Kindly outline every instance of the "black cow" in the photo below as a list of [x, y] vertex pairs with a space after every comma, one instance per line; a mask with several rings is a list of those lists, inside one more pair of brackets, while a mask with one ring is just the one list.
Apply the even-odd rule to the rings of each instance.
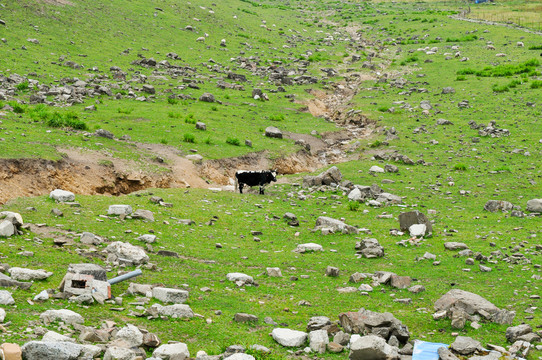
[[238, 184], [239, 190], [241, 194], [243, 189], [244, 185], [250, 186], [254, 186], [259, 185], [259, 193], [263, 195], [264, 193], [264, 186], [272, 182], [276, 181], [277, 172], [273, 170], [249, 171], [244, 170], [240, 170], [235, 173], [236, 180]]

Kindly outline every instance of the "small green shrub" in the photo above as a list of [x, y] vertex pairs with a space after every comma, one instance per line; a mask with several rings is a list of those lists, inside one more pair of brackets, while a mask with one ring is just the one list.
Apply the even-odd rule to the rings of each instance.
[[360, 203], [356, 201], [349, 201], [347, 205], [348, 206], [348, 210], [353, 211], [357, 211], [359, 209], [360, 205]]
[[182, 117], [183, 116], [179, 113], [172, 112], [168, 112], [168, 117], [174, 119], [178, 119]]
[[236, 146], [240, 146], [240, 142], [239, 139], [230, 137], [229, 137], [226, 139], [226, 143], [232, 145]]
[[542, 88], [542, 81], [540, 80], [535, 80], [531, 83], [530, 88], [533, 89], [537, 89]]
[[168, 144], [168, 140], [163, 138], [161, 140], [160, 138], [160, 143], [166, 145]]
[[111, 160], [107, 160], [103, 159], [98, 161], [98, 165], [106, 167], [114, 167], [114, 165], [112, 161]]
[[388, 107], [384, 106], [380, 106], [377, 110], [380, 112], [386, 112], [390, 109]]
[[403, 66], [409, 63], [417, 62], [419, 60], [417, 56], [415, 55], [413, 55], [408, 57], [399, 64], [402, 66]]
[[29, 89], [29, 85], [28, 81], [25, 81], [20, 83], [15, 86], [18, 91], [25, 91]]
[[195, 136], [193, 134], [189, 133], [185, 133], [183, 136], [183, 141], [189, 143], [195, 143]]
[[283, 114], [274, 114], [276, 115], [271, 115], [269, 116], [269, 120], [274, 121], [283, 121], [285, 118]]
[[133, 108], [117, 108], [117, 112], [121, 114], [131, 114], [133, 110]]
[[184, 121], [186, 122], [184, 123], [191, 124], [196, 124], [197, 120], [196, 122], [196, 119], [186, 117]]
[[22, 105], [16, 102], [10, 102], [10, 106], [13, 108], [13, 112], [18, 114], [22, 114], [26, 112], [26, 106], [24, 105]]
[[464, 81], [466, 80], [466, 76], [462, 75], [458, 75], [456, 78], [456, 81]]
[[453, 170], [458, 171], [465, 171], [467, 170], [467, 166], [464, 164], [456, 164], [455, 166], [454, 164]]
[[370, 148], [376, 148], [384, 144], [379, 140], [376, 140], [376, 141], [370, 144], [369, 145]]
[[211, 110], [214, 111], [218, 111], [218, 107], [214, 105], [212, 107], [211, 105]]
[[527, 49], [532, 50], [542, 50], [542, 45], [534, 45], [532, 46], [531, 46]]
[[208, 136], [208, 137], [204, 139], [204, 143], [208, 145], [212, 144], [212, 141], [210, 136]]
[[167, 100], [168, 104], [173, 105], [177, 105], [179, 101], [177, 99], [173, 98], [168, 98]]

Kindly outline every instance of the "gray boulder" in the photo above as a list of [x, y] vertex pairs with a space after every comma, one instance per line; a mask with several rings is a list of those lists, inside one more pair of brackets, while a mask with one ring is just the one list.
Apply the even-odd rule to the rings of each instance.
[[369, 238], [356, 243], [355, 248], [358, 254], [360, 254], [366, 258], [376, 258], [384, 256], [384, 248], [379, 244], [378, 240], [373, 238]]
[[358, 234], [359, 230], [355, 227], [347, 224], [339, 220], [323, 216], [317, 217], [315, 228], [316, 230], [320, 230], [327, 229], [333, 232], [337, 233], [337, 232], [345, 234]]
[[2, 308], [0, 308], [0, 323], [3, 323], [5, 319], [6, 315], [6, 311]]
[[275, 328], [272, 332], [273, 339], [281, 345], [287, 347], [298, 347], [302, 345], [306, 342], [307, 338], [307, 333], [300, 331], [293, 330], [284, 328]]
[[132, 212], [132, 207], [129, 205], [116, 204], [114, 205], [110, 205], [108, 209], [108, 215], [130, 215]]
[[269, 267], [267, 268], [266, 269], [267, 275], [270, 277], [282, 277], [281, 269], [277, 267]]
[[338, 184], [342, 181], [342, 175], [339, 169], [335, 165], [327, 170], [316, 176], [307, 176], [303, 178], [303, 187], [308, 187], [325, 185]]
[[115, 335], [115, 339], [120, 339], [129, 344], [129, 347], [137, 347], [143, 345], [143, 334], [135, 325], [128, 324], [119, 330]]
[[309, 331], [319, 330], [327, 326], [331, 325], [331, 322], [329, 318], [324, 316], [314, 316], [316, 317], [311, 317], [307, 325], [307, 331], [311, 332]]
[[15, 302], [10, 292], [6, 290], [0, 290], [0, 305], [11, 305], [15, 304]]
[[145, 220], [150, 222], [154, 222], [154, 217], [152, 212], [148, 210], [141, 209], [137, 209], [132, 215], [132, 218], [136, 219], [140, 219]]
[[232, 355], [227, 357], [228, 360], [256, 360], [254, 359], [256, 358], [251, 355], [243, 353], [236, 353]]
[[398, 348], [388, 345], [384, 339], [375, 335], [366, 335], [368, 336], [363, 336], [357, 339], [352, 342], [349, 356], [349, 360], [394, 360], [399, 359]]
[[54, 274], [53, 273], [41, 269], [37, 270], [28, 269], [24, 268], [17, 267], [13, 267], [8, 270], [12, 279], [19, 281], [42, 280], [46, 279]]
[[98, 245], [102, 243], [101, 239], [99, 237], [92, 233], [88, 232], [83, 232], [80, 237], [80, 242], [84, 244], [91, 245]]
[[473, 353], [478, 349], [481, 349], [481, 343], [469, 337], [461, 336], [457, 336], [454, 342], [449, 347], [455, 352], [462, 355], [469, 355]]
[[31, 341], [22, 346], [22, 355], [25, 360], [42, 360], [46, 359], [65, 360], [77, 360], [82, 351], [83, 346], [81, 345], [69, 342], [55, 342]]
[[154, 243], [156, 240], [156, 235], [150, 234], [145, 234], [140, 236], [136, 239], [147, 243]]
[[16, 229], [12, 222], [8, 220], [4, 220], [0, 222], [0, 237], [10, 237], [15, 234], [15, 231]]
[[49, 197], [54, 200], [60, 202], [70, 202], [75, 200], [75, 196], [74, 193], [67, 191], [59, 189], [54, 189], [56, 190], [51, 191]]
[[194, 313], [189, 305], [183, 304], [176, 304], [164, 306], [157, 304], [155, 304], [151, 307], [151, 311], [156, 311], [157, 315], [166, 316], [174, 318], [190, 318], [194, 317]]
[[242, 273], [227, 273], [226, 277], [228, 281], [236, 282], [242, 282], [246, 284], [252, 284], [254, 281], [253, 277]]
[[273, 138], [277, 138], [282, 139], [283, 137], [282, 131], [276, 127], [270, 126], [265, 129], [265, 136], [268, 137]]
[[104, 355], [103, 360], [133, 360], [137, 359], [136, 357], [136, 353], [131, 349], [124, 347], [117, 346], [113, 345], [114, 346], [108, 346], [106, 350]]
[[215, 102], [215, 98], [213, 94], [209, 93], [205, 93], [200, 96], [199, 101], [208, 102], [212, 103]]
[[314, 330], [309, 333], [309, 346], [313, 352], [315, 352], [321, 354], [325, 353], [329, 339], [328, 335], [327, 330]]
[[149, 259], [148, 255], [145, 252], [142, 248], [123, 242], [117, 241], [112, 243], [105, 248], [105, 251], [111, 254], [113, 261], [117, 261], [130, 262], [136, 265], [141, 264], [147, 263]]
[[68, 268], [68, 273], [79, 274], [90, 275], [94, 277], [94, 279], [101, 281], [107, 281], [107, 275], [106, 270], [102, 267], [96, 264], [86, 263], [82, 263], [80, 264], [70, 264]]
[[517, 326], [507, 328], [506, 333], [506, 337], [508, 341], [512, 343], [518, 340], [522, 336], [528, 334], [532, 332], [532, 328], [530, 325], [526, 324], [522, 324]]
[[459, 360], [448, 348], [444, 347], [440, 347], [437, 351], [439, 356], [439, 359], [444, 360]]
[[530, 212], [533, 212], [542, 213], [542, 199], [532, 199], [527, 202], [527, 206], [526, 210]]
[[435, 302], [434, 307], [435, 311], [438, 312], [444, 311], [450, 316], [456, 311], [461, 311], [471, 316], [475, 315], [479, 315], [488, 320], [502, 324], [511, 324], [515, 316], [515, 312], [502, 309], [500, 309], [490, 302], [479, 295], [458, 289], [452, 289], [445, 294]]
[[505, 211], [509, 211], [513, 209], [513, 204], [507, 201], [492, 200], [488, 200], [490, 201], [487, 201], [484, 207], [484, 210], [491, 212]]
[[79, 314], [73, 311], [66, 309], [61, 309], [59, 310], [48, 310], [40, 314], [40, 320], [47, 324], [58, 320], [68, 324], [82, 324], [84, 321], [83, 317]]
[[424, 214], [417, 210], [403, 213], [402, 212], [399, 216], [400, 229], [404, 232], [408, 231], [412, 225], [421, 224], [425, 225], [426, 227], [424, 235], [427, 236], [431, 236], [433, 231], [431, 222], [427, 218]]
[[341, 313], [339, 316], [339, 321], [345, 332], [353, 334], [374, 334], [380, 336], [386, 340], [388, 340], [391, 336], [395, 336], [401, 343], [406, 343], [410, 336], [408, 329], [401, 321], [397, 319], [389, 312], [382, 313], [374, 312], [363, 308], [356, 312], [351, 312]]
[[464, 250], [468, 249], [468, 245], [464, 244], [466, 243], [456, 242], [445, 242], [444, 245], [445, 249], [453, 251], [460, 250]]
[[0, 213], [0, 219], [4, 219], [10, 221], [17, 228], [23, 225], [24, 224], [22, 216], [18, 213], [9, 211], [3, 211], [1, 212]]
[[323, 247], [321, 245], [314, 243], [307, 243], [303, 244], [299, 244], [294, 251], [295, 252], [301, 253], [310, 252], [323, 251]]
[[181, 304], [187, 301], [189, 296], [188, 291], [184, 290], [167, 288], [163, 287], [156, 287], [152, 289], [153, 297], [165, 303], [172, 303]]

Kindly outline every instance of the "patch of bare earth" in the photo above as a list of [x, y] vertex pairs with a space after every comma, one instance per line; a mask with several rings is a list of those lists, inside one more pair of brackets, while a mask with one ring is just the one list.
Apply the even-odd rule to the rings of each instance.
[[39, 0], [37, 1], [43, 3], [47, 4], [60, 6], [64, 6], [69, 5], [67, 6], [71, 6], [75, 5], [71, 2], [67, 0]]

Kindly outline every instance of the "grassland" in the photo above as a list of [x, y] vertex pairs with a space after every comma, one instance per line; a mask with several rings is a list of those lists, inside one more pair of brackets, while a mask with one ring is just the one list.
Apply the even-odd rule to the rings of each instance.
[[[289, 354], [268, 336], [273, 327], [262, 322], [266, 316], [295, 330], [304, 330], [310, 316], [325, 315], [335, 320], [341, 312], [362, 308], [391, 312], [410, 328], [413, 339], [451, 343], [454, 331], [486, 343], [506, 345], [505, 326], [482, 322], [482, 328], [452, 329], [449, 320], [434, 321], [431, 316], [434, 302], [449, 289], [458, 288], [483, 295], [499, 307], [517, 311], [515, 324], [541, 325], [540, 301], [529, 296], [540, 294], [541, 256], [539, 217], [512, 218], [509, 213], [489, 213], [482, 210], [487, 200], [506, 200], [525, 209], [527, 199], [541, 198], [541, 88], [536, 85], [541, 79], [540, 52], [541, 37], [511, 29], [449, 19], [458, 9], [452, 3], [418, 2], [269, 2], [223, 1], [212, 7], [198, 0], [186, 5], [164, 0], [160, 4], [143, 1], [120, 7], [113, 2], [77, 0], [74, 6], [51, 6], [23, 0], [7, 3], [1, 18], [9, 25], [0, 28], [1, 45], [0, 74], [19, 73], [51, 85], [67, 76], [89, 80], [108, 73], [109, 66], [118, 66], [131, 75], [164, 75], [130, 64], [139, 54], [162, 61], [168, 52], [177, 52], [181, 58], [175, 64], [193, 67], [201, 89], [175, 88], [184, 84], [181, 78], [149, 81], [158, 92], [146, 102], [101, 96], [70, 107], [49, 110], [75, 114], [92, 131], [102, 127], [119, 137], [128, 133], [134, 142], [170, 144], [185, 153], [194, 148], [207, 159], [218, 159], [268, 149], [276, 156], [299, 150], [292, 140], [263, 138], [263, 129], [270, 125], [301, 134], [337, 130], [335, 124], [299, 111], [303, 103], [291, 103], [285, 94], [300, 100], [310, 99], [309, 87], [331, 91], [353, 73], [371, 75], [373, 80], [361, 81], [354, 97], [345, 105], [378, 122], [372, 137], [356, 140], [355, 161], [338, 164], [344, 178], [361, 185], [378, 184], [386, 191], [403, 197], [404, 205], [373, 208], [363, 204], [352, 212], [342, 191], [315, 192], [304, 201], [299, 198], [301, 174], [285, 177], [287, 183], [269, 187], [265, 196], [244, 195], [195, 189], [152, 189], [118, 198], [77, 195], [82, 208], [72, 208], [41, 197], [16, 199], [1, 208], [21, 213], [26, 223], [42, 223], [75, 233], [89, 231], [106, 238], [139, 244], [135, 237], [153, 230], [159, 239], [149, 254], [157, 269], [147, 271], [136, 281], [189, 289], [191, 308], [203, 317], [185, 321], [150, 320], [133, 316], [132, 297], [123, 294], [128, 284], [115, 285], [113, 295], [123, 297], [125, 311], [111, 311], [113, 304], [83, 307], [59, 300], [30, 305], [26, 302], [42, 289], [56, 288], [70, 263], [90, 261], [79, 252], [80, 244], [59, 248], [53, 246], [52, 235], [45, 237], [30, 233], [4, 240], [0, 252], [8, 265], [50, 269], [55, 276], [33, 285], [32, 291], [14, 290], [17, 308], [8, 308], [9, 332], [0, 338], [21, 343], [32, 338], [25, 330], [47, 308], [69, 308], [82, 314], [90, 327], [110, 318], [121, 324], [132, 323], [157, 333], [161, 339], [187, 342], [191, 355], [202, 349], [216, 355], [232, 344], [260, 344], [273, 348], [273, 355], [261, 358], [286, 358]], [[4, 140], [0, 144], [2, 158], [30, 157], [59, 159], [58, 145], [108, 151], [120, 158], [136, 160], [144, 156], [127, 143], [94, 137], [66, 128], [53, 128], [32, 118], [33, 105], [22, 104], [24, 113], [7, 112], [1, 123]], [[264, 77], [241, 68], [232, 58], [253, 56], [269, 67], [275, 60], [292, 69], [316, 53], [306, 68], [308, 74], [322, 77], [321, 68], [335, 67], [340, 74], [313, 85], [288, 85], [284, 94], [269, 92], [270, 102], [258, 102], [249, 96], [253, 87], [275, 90], [278, 86]], [[428, 290], [417, 295], [383, 286], [368, 295], [338, 293], [337, 288], [348, 286], [348, 276], [355, 272], [374, 272], [380, 269], [410, 276]], [[385, 248], [385, 258], [368, 260], [355, 257], [356, 235], [322, 235], [311, 231], [317, 217], [324, 214], [370, 230]], [[433, 209], [435, 236], [408, 247], [396, 243], [409, 238], [389, 235], [402, 211]], [[443, 248], [444, 241], [466, 242], [473, 251], [489, 256], [492, 251], [523, 252], [530, 262], [512, 265], [494, 257], [487, 274]], [[116, 202], [154, 211], [155, 223], [100, 217]], [[397, 163], [399, 174], [369, 174], [370, 166], [388, 163], [374, 158], [375, 153], [396, 151], [414, 160], [414, 166]], [[213, 72], [211, 57], [222, 68], [247, 75], [246, 91], [219, 90], [214, 82], [225, 74]], [[509, 137], [481, 137], [469, 122], [487, 124], [491, 121], [511, 132]], [[253, 275], [260, 286], [240, 289], [225, 281], [226, 273], [235, 271]], [[193, 100], [168, 101], [170, 90], [196, 98], [211, 91], [223, 104], [211, 104]], [[299, 255], [290, 251], [306, 241], [322, 244], [325, 252]], [[236, 312], [249, 312], [261, 318], [254, 326], [231, 321]], [[54, 64], [60, 55], [85, 64], [84, 71]], [[282, 218], [285, 211], [298, 215], [301, 226], [290, 228]], [[164, 208], [148, 202], [151, 194], [163, 197], [174, 208]], [[283, 278], [267, 278], [265, 267], [281, 267]], [[328, 264], [342, 270], [338, 279], [323, 276]], [[440, 267], [420, 259], [426, 251], [437, 255]], [[176, 251], [182, 258], [163, 257], [155, 253], [160, 249]], [[193, 120], [206, 122], [208, 130], [205, 134], [194, 129]], [[395, 128], [400, 139], [388, 140], [384, 129]], [[378, 65], [375, 72], [361, 66], [367, 59]], [[176, 218], [195, 220], [194, 226], [176, 224]], [[424, 114], [419, 105], [428, 99], [433, 108]], [[326, 359], [346, 359], [346, 353], [319, 356]], [[17, 98], [28, 101], [31, 91], [23, 88]], [[232, 136], [241, 141], [241, 147], [225, 143]], [[393, 302], [394, 298], [412, 298], [412, 304]], [[186, 133], [194, 134], [195, 144], [183, 141]], [[64, 217], [51, 215], [51, 208], [62, 209]], [[17, 255], [24, 250], [34, 251], [34, 258]], [[350, 63], [352, 54], [361, 54], [361, 62]], [[254, 241], [251, 231], [261, 231], [260, 242]], [[453, 125], [435, 125], [440, 118], [451, 121]], [[26, 38], [40, 38], [40, 45], [28, 43]], [[253, 149], [242, 145], [245, 139], [253, 140]], [[455, 93], [442, 94], [444, 87], [454, 87]], [[343, 41], [355, 33], [361, 41]], [[533, 351], [529, 359], [542, 357], [541, 351]], [[194, 41], [208, 32], [205, 44]], [[91, 104], [98, 106], [95, 112], [83, 111]], [[98, 255], [91, 262], [107, 265]], [[226, 49], [219, 46], [222, 37], [228, 41]], [[184, 31], [186, 25], [195, 26], [196, 32]], [[111, 269], [108, 275], [115, 276], [120, 269]], [[214, 226], [205, 225], [215, 215]], [[466, 99], [469, 107], [457, 106]], [[99, 73], [85, 70], [97, 66]], [[486, 49], [489, 41], [497, 50]], [[312, 306], [299, 306], [301, 299]], [[74, 28], [66, 37], [65, 28]]]

